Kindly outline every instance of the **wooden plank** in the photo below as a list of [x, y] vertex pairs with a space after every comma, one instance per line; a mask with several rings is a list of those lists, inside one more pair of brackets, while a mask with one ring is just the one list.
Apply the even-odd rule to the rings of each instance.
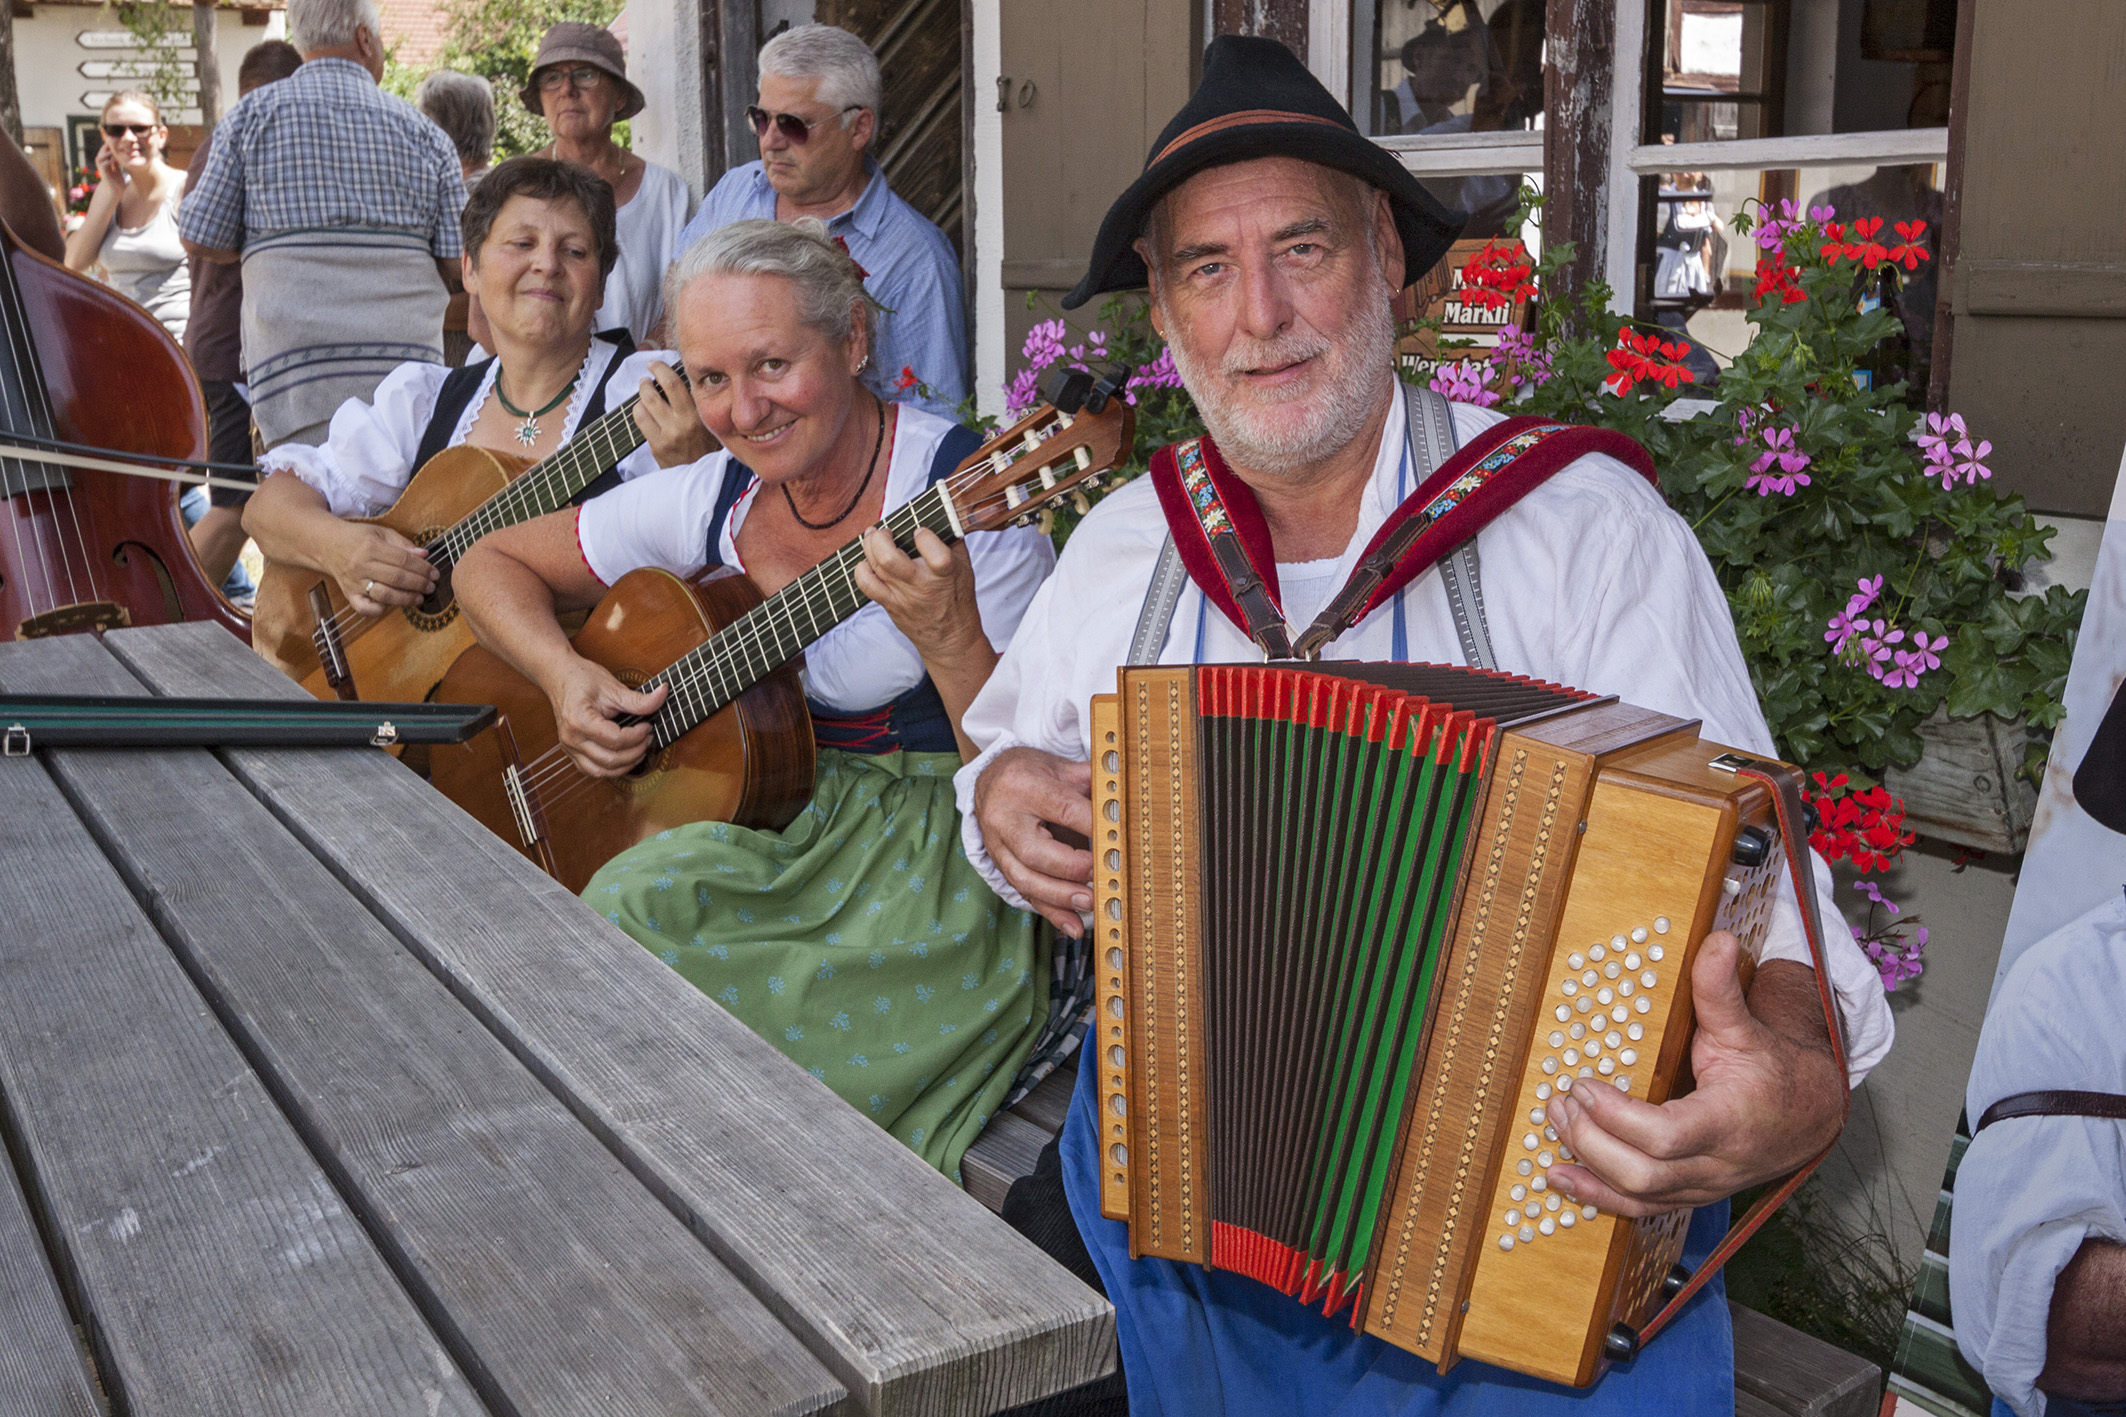
[[1953, 309], [1958, 314], [2074, 319], [2092, 318], [2109, 319], [2126, 318], [2126, 263], [2115, 261], [2062, 261], [1971, 258], [1956, 264], [1952, 274]]
[[[509, 1412], [814, 1413], [845, 1402], [844, 1389], [610, 1154], [209, 752], [181, 749], [126, 752], [57, 750], [50, 769], [345, 1195], [349, 1196], [475, 1381]], [[148, 692], [94, 640], [76, 635], [21, 644], [0, 663], [0, 685], [13, 692]], [[317, 776], [326, 787], [361, 749], [328, 755]], [[447, 874], [461, 889], [476, 874], [443, 857]]]
[[1078, 1073], [1074, 1059], [1055, 1070], [1015, 1106], [994, 1118], [964, 1154], [961, 1167], [964, 1190], [991, 1211], [999, 1213], [1012, 1183], [1032, 1172], [1043, 1149], [1060, 1133]]
[[1633, 171], [1644, 174], [1684, 171], [1788, 169], [1876, 164], [1881, 165], [1942, 163], [1947, 157], [1950, 130], [1942, 127], [1664, 144], [1641, 144], [1630, 148], [1629, 163]]
[[0, 1417], [100, 1417], [101, 1411], [70, 1314], [66, 1311], [46, 1254], [12, 1167], [0, 1150]]
[[[18, 1153], [27, 1157], [49, 1230], [65, 1248], [63, 1268], [113, 1398], [136, 1413], [238, 1414], [479, 1413], [484, 1410], [324, 1174], [318, 1168], [37, 760], [0, 761], [0, 978], [0, 1083]], [[0, 645], [0, 666], [20, 647]]]
[[1875, 1364], [1740, 1305], [1731, 1303], [1739, 1415], [1745, 1395], [1772, 1411], [1792, 1417], [1874, 1417], [1882, 1390], [1882, 1373]]
[[[228, 753], [234, 771], [610, 1145], [811, 1348], [871, 1412], [982, 1413], [1021, 1403], [1098, 1378], [1114, 1367], [1113, 1311], [1103, 1300], [651, 955], [386, 756], [281, 750]], [[105, 642], [161, 693], [296, 694], [296, 688], [210, 626], [173, 626], [113, 633]], [[454, 863], [446, 881], [426, 867], [437, 859]]]
[[1009, 1111], [993, 1117], [979, 1138], [964, 1152], [961, 1169], [965, 1192], [991, 1211], [999, 1214], [1012, 1182], [1032, 1172], [1041, 1152], [1055, 1134]]

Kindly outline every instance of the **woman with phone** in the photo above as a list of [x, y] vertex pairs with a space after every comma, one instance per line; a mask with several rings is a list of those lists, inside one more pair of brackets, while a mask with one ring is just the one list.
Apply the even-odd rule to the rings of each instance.
[[191, 284], [186, 255], [178, 234], [177, 216], [185, 174], [163, 160], [168, 136], [156, 99], [138, 91], [122, 91], [106, 100], [101, 117], [102, 142], [95, 161], [99, 180], [81, 226], [66, 238], [66, 266], [83, 273], [100, 264], [107, 283], [148, 310], [181, 342], [189, 314]]

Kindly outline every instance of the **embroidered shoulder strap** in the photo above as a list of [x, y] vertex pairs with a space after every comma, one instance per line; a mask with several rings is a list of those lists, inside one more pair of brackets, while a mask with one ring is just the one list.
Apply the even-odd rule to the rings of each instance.
[[1150, 472], [1177, 548], [1191, 576], [1220, 609], [1274, 661], [1294, 657], [1278, 596], [1274, 555], [1267, 527], [1251, 491], [1220, 466], [1214, 474], [1215, 452], [1206, 436], [1161, 449], [1152, 460]]
[[1275, 560], [1266, 524], [1251, 490], [1225, 466], [1209, 438], [1198, 438], [1158, 451], [1149, 470], [1180, 559], [1208, 599], [1272, 658], [1317, 657], [1323, 647], [1580, 455], [1599, 452], [1615, 456], [1658, 487], [1656, 472], [1643, 447], [1621, 433], [1522, 417], [1505, 419], [1447, 459], [1396, 510], [1375, 534], [1349, 581], [1296, 643], [1291, 642], [1277, 597]]
[[1294, 646], [1302, 657], [1317, 658], [1323, 647], [1567, 465], [1588, 453], [1607, 453], [1634, 468], [1659, 488], [1651, 458], [1637, 442], [1618, 432], [1517, 416], [1494, 426], [1451, 457], [1382, 524], [1346, 584]]

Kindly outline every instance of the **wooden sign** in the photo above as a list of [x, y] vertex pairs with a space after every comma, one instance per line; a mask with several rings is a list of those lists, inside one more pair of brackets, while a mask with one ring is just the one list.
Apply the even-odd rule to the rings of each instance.
[[1426, 368], [1440, 360], [1439, 338], [1476, 341], [1477, 348], [1466, 352], [1479, 354], [1493, 344], [1501, 330], [1524, 326], [1528, 307], [1525, 300], [1490, 308], [1463, 298], [1462, 268], [1492, 241], [1491, 237], [1455, 241], [1446, 257], [1398, 296], [1393, 309], [1399, 330], [1419, 320], [1438, 323], [1404, 335], [1398, 342], [1398, 362], [1408, 367]]

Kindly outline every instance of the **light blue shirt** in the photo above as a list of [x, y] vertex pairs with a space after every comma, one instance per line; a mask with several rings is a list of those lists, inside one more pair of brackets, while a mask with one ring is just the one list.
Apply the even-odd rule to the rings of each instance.
[[[829, 234], [840, 238], [866, 275], [866, 288], [876, 304], [872, 363], [875, 388], [953, 419], [970, 388], [963, 292], [957, 257], [944, 232], [891, 190], [881, 169], [867, 158], [868, 185], [853, 207], [827, 221]], [[698, 239], [736, 220], [775, 218], [776, 194], [758, 160], [727, 172], [704, 199], [697, 213], [681, 232], [672, 255], [675, 260]], [[908, 370], [933, 394], [928, 399], [898, 385]]]

